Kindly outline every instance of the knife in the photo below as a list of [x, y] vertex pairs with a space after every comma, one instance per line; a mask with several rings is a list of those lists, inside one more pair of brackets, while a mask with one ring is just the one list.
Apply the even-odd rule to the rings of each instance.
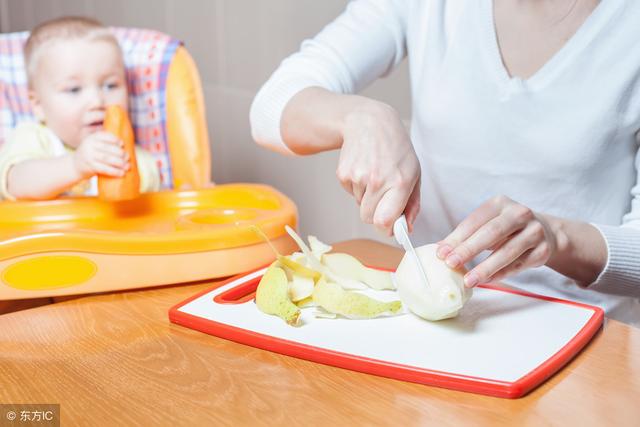
[[393, 229], [393, 233], [396, 240], [405, 250], [417, 265], [423, 281], [428, 289], [430, 286], [425, 271], [410, 240], [408, 233], [408, 227], [405, 215], [403, 214], [394, 222]]

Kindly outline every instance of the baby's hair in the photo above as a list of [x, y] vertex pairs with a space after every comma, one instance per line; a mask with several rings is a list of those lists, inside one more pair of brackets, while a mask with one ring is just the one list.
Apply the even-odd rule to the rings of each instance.
[[24, 54], [25, 64], [29, 85], [31, 85], [40, 53], [47, 44], [53, 41], [79, 39], [108, 41], [113, 43], [120, 49], [119, 45], [117, 40], [111, 31], [99, 21], [92, 18], [76, 16], [64, 16], [44, 22], [36, 26], [31, 32], [24, 47]]

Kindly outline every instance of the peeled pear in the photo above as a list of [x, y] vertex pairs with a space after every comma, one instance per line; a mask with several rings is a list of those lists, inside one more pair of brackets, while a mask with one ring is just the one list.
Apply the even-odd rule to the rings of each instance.
[[300, 308], [293, 303], [289, 298], [288, 291], [288, 283], [286, 274], [284, 270], [278, 266], [276, 262], [269, 267], [260, 281], [256, 291], [256, 304], [259, 309], [267, 314], [275, 315], [281, 318], [289, 325], [296, 326], [298, 322], [301, 312]]
[[457, 316], [460, 310], [472, 294], [472, 289], [466, 288], [463, 281], [464, 271], [451, 269], [445, 262], [436, 256], [437, 244], [429, 244], [415, 249], [428, 279], [428, 286], [424, 284], [418, 267], [410, 254], [406, 254], [401, 261], [394, 276], [395, 285], [401, 299], [411, 312], [425, 319], [435, 321]]
[[377, 290], [394, 289], [391, 273], [366, 267], [358, 260], [354, 257], [348, 254], [342, 253], [330, 253], [322, 255], [322, 263], [338, 275], [362, 282], [371, 288]]
[[316, 284], [313, 293], [313, 301], [320, 307], [330, 313], [338, 314], [351, 319], [367, 319], [377, 317], [386, 314], [397, 314], [401, 309], [403, 304], [399, 301], [385, 302], [379, 301], [359, 293], [345, 290], [339, 285], [335, 283], [326, 281], [323, 276]]

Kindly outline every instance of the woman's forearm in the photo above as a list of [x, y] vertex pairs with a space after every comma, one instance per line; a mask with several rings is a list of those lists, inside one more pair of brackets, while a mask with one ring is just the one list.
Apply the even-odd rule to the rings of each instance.
[[54, 198], [74, 185], [83, 179], [78, 172], [74, 164], [73, 156], [69, 154], [64, 156], [53, 158], [28, 160], [12, 166], [8, 173], [8, 183], [7, 187], [9, 194], [18, 199], [44, 200]]
[[341, 148], [343, 140], [343, 131], [344, 125], [351, 115], [361, 112], [376, 114], [376, 110], [382, 110], [389, 107], [382, 103], [362, 96], [337, 94], [318, 87], [311, 87], [302, 90], [293, 97], [287, 104], [282, 114], [280, 126], [282, 138], [287, 146], [295, 153], [306, 155]]
[[593, 226], [587, 223], [560, 218], [544, 214], [540, 214], [548, 223], [556, 238], [557, 249], [546, 265], [558, 272], [573, 279], [581, 285], [588, 285], [594, 282], [605, 267], [607, 260], [607, 245], [600, 232]]

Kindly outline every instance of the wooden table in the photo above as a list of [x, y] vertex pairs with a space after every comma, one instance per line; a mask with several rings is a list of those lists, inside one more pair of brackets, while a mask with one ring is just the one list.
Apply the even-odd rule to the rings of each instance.
[[[0, 316], [0, 403], [61, 403], [62, 425], [313, 425], [435, 425], [440, 426], [491, 425], [640, 426], [640, 330], [609, 319], [587, 348], [560, 372], [524, 398], [513, 400], [494, 398], [398, 381], [326, 366], [241, 345], [171, 324], [167, 312], [171, 306], [209, 286], [212, 282], [92, 296]], [[368, 240], [355, 240], [335, 245], [336, 250], [354, 254], [368, 264], [394, 268], [402, 255], [398, 249]]]

